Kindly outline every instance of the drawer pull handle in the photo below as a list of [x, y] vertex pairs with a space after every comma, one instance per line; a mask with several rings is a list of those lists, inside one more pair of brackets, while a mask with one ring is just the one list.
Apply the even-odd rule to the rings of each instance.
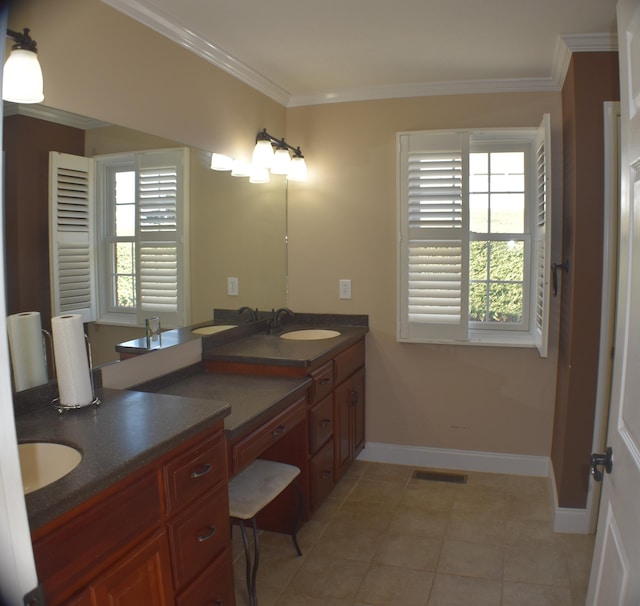
[[206, 533], [197, 537], [198, 542], [204, 542], [208, 540], [213, 537], [216, 532], [216, 530], [215, 526], [210, 526], [207, 533]]
[[331, 379], [327, 377], [320, 379], [319, 382], [320, 385], [326, 385], [330, 383], [331, 381]]
[[322, 473], [321, 471], [320, 478], [322, 480], [324, 480], [330, 477], [331, 476], [331, 472], [329, 471], [323, 471]]
[[321, 428], [325, 428], [331, 425], [331, 420], [329, 419], [324, 419], [320, 421], [319, 420], [319, 425]]
[[194, 479], [200, 478], [210, 472], [212, 468], [210, 464], [206, 463], [201, 470], [191, 472], [191, 478]]
[[281, 425], [272, 431], [272, 436], [277, 436], [283, 433], [285, 430], [286, 429], [284, 425]]
[[351, 403], [352, 405], [356, 405], [358, 403], [359, 399], [359, 394], [357, 389], [352, 389], [351, 394]]

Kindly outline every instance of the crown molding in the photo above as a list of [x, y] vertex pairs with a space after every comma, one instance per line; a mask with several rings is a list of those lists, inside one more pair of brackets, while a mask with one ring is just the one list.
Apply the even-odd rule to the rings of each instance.
[[48, 121], [83, 130], [89, 130], [110, 125], [110, 123], [105, 122], [39, 104], [19, 104], [3, 101], [3, 116], [22, 115]]
[[540, 78], [520, 79], [493, 79], [433, 82], [375, 87], [339, 91], [334, 93], [322, 93], [315, 95], [302, 95], [292, 94], [288, 107], [345, 102], [416, 97], [492, 93], [543, 92], [555, 92], [560, 89], [551, 78]]
[[288, 105], [290, 93], [257, 72], [220, 48], [209, 42], [183, 25], [174, 21], [160, 12], [157, 8], [151, 9], [146, 6], [144, 0], [101, 0], [106, 4], [159, 33], [163, 35], [214, 65], [284, 106]]
[[555, 54], [553, 66], [553, 81], [561, 88], [564, 82], [569, 66], [572, 54], [578, 52], [617, 52], [618, 48], [616, 34], [566, 34], [558, 37], [556, 44]]
[[564, 82], [572, 53], [577, 52], [617, 51], [617, 37], [612, 34], [572, 34], [560, 36], [557, 40], [551, 76], [536, 78], [515, 78], [415, 83], [348, 89], [325, 93], [303, 94], [290, 93], [270, 80], [197, 34], [154, 8], [147, 6], [149, 0], [101, 0], [106, 4], [163, 35], [282, 105], [288, 107], [396, 98], [491, 93], [559, 92]]

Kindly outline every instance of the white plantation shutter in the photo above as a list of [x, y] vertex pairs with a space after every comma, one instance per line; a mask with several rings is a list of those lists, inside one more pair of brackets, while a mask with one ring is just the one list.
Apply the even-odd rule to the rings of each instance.
[[467, 182], [468, 135], [462, 133], [433, 132], [399, 136], [400, 214], [400, 282], [398, 339], [402, 341], [463, 340], [467, 338], [468, 322], [468, 229]]
[[550, 148], [550, 114], [545, 114], [538, 130], [536, 141], [536, 164], [537, 180], [536, 203], [536, 234], [535, 239], [536, 249], [535, 308], [535, 341], [541, 357], [545, 358], [548, 354], [548, 334], [550, 295], [549, 290], [551, 242], [551, 207], [550, 203], [551, 189], [550, 171], [551, 167]]
[[186, 294], [188, 290], [184, 234], [187, 214], [188, 153], [185, 149], [143, 152], [136, 155], [137, 167], [137, 225], [136, 230], [137, 252], [137, 322], [142, 325], [144, 318], [160, 315], [162, 325], [167, 328], [186, 325]]
[[95, 219], [94, 194], [94, 161], [90, 158], [85, 158], [57, 152], [49, 152], [49, 174], [50, 180], [49, 195], [50, 269], [52, 307], [52, 316], [64, 314], [81, 314], [84, 323], [97, 320], [97, 303], [95, 281], [94, 223]]

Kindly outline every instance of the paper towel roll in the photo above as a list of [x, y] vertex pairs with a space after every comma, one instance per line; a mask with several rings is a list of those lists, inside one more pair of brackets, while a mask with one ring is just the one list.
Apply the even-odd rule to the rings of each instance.
[[11, 315], [7, 317], [7, 326], [13, 373], [15, 390], [20, 391], [48, 382], [48, 376], [42, 331], [41, 316], [38, 311], [31, 311]]
[[78, 313], [52, 317], [52, 328], [58, 385], [61, 405], [78, 407], [91, 404], [93, 397], [88, 360], [82, 318]]

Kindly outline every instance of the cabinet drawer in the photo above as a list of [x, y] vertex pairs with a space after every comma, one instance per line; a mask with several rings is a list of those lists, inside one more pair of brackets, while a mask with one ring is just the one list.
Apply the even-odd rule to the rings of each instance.
[[337, 385], [346, 379], [365, 363], [365, 346], [364, 339], [363, 339], [335, 357], [335, 384]]
[[226, 447], [222, 430], [210, 438], [200, 443], [167, 465], [164, 470], [167, 484], [168, 511], [173, 512], [191, 502], [204, 493], [223, 483], [226, 477]]
[[230, 540], [230, 530], [227, 487], [224, 485], [207, 494], [182, 513], [174, 522], [169, 525], [169, 530], [174, 566], [174, 577], [177, 589], [184, 586], [202, 571], [228, 544]]
[[334, 463], [333, 440], [329, 440], [309, 461], [310, 486], [310, 508], [314, 512], [332, 490], [334, 485], [334, 475], [333, 471]]
[[313, 402], [319, 402], [324, 397], [332, 391], [334, 384], [334, 375], [333, 362], [331, 361], [311, 373], [311, 376], [313, 381], [312, 394]]
[[176, 601], [176, 606], [233, 606], [235, 602], [232, 556], [229, 547], [179, 596]]
[[312, 407], [310, 411], [309, 422], [309, 452], [314, 453], [333, 433], [333, 414], [333, 396], [329, 395]]
[[69, 517], [68, 521], [62, 526], [34, 542], [33, 547], [38, 576], [44, 586], [49, 601], [55, 604], [58, 596], [67, 595], [111, 563], [124, 548], [153, 528], [159, 526], [162, 516], [161, 498], [157, 472], [150, 472], [125, 486], [111, 490], [109, 496], [101, 496], [99, 502]]
[[243, 439], [231, 448], [231, 453], [234, 474], [250, 463], [299, 423], [306, 420], [305, 400], [303, 396], [297, 401], [267, 423]]

